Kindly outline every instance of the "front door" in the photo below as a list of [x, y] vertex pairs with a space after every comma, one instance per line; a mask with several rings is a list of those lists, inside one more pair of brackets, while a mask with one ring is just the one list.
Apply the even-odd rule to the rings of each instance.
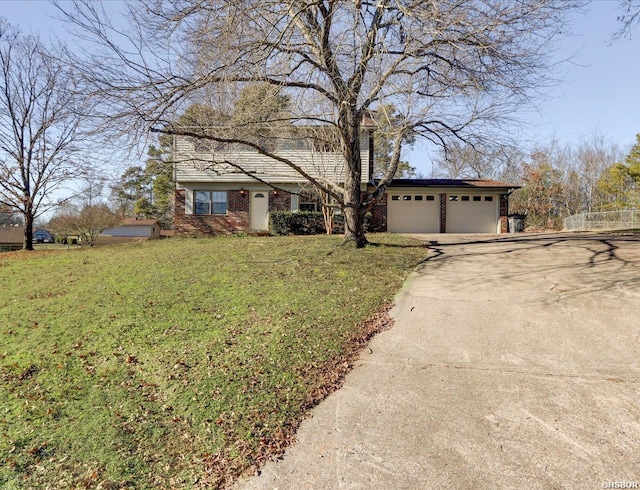
[[251, 192], [250, 207], [250, 229], [257, 231], [264, 231], [268, 230], [268, 191], [259, 191], [255, 192]]

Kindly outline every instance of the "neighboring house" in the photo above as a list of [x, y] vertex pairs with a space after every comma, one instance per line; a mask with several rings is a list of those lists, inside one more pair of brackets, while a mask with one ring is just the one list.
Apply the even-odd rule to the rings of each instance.
[[0, 226], [0, 252], [4, 252], [23, 249], [24, 234], [24, 230], [22, 226]]
[[[307, 211], [320, 210], [320, 205], [314, 197], [313, 187], [300, 175], [284, 163], [273, 160], [248, 147], [206, 142], [176, 135], [174, 139], [174, 178], [176, 183], [174, 225], [176, 233], [194, 235], [225, 234], [237, 232], [263, 232], [268, 230], [268, 213], [272, 211]], [[392, 182], [385, 195], [373, 208], [369, 227], [371, 231], [442, 233], [507, 233], [508, 195], [518, 186], [487, 180], [468, 180], [432, 179], [424, 180], [399, 179]], [[288, 134], [280, 139], [272, 139], [268, 144], [277, 149], [278, 156], [286, 157], [312, 175], [319, 175], [335, 182], [340, 182], [344, 173], [344, 161], [340, 153], [303, 137], [293, 138]], [[373, 129], [365, 127], [361, 134], [360, 145], [363, 165], [361, 191], [373, 190]], [[211, 160], [225, 163], [212, 165]]]
[[104, 236], [121, 238], [142, 239], [160, 239], [160, 226], [158, 220], [128, 219], [123, 221], [120, 226], [103, 230], [100, 236]]
[[55, 237], [51, 233], [43, 229], [39, 229], [33, 232], [33, 239], [34, 243], [55, 243]]

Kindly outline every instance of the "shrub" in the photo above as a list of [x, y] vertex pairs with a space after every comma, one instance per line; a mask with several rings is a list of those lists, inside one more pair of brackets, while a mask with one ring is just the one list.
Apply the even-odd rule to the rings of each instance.
[[[326, 233], [323, 216], [322, 212], [307, 212], [275, 211], [269, 213], [269, 230], [272, 235], [314, 235]], [[334, 217], [334, 225], [332, 231], [333, 234], [340, 234], [344, 233], [344, 215], [337, 213]], [[371, 212], [365, 216], [365, 231], [369, 231], [371, 219]]]
[[[323, 214], [319, 212], [304, 212], [277, 211], [269, 213], [269, 227], [271, 235], [309, 235], [322, 234], [326, 233], [324, 223]], [[334, 222], [333, 233], [343, 233], [344, 229], [344, 217], [341, 215], [335, 215]]]

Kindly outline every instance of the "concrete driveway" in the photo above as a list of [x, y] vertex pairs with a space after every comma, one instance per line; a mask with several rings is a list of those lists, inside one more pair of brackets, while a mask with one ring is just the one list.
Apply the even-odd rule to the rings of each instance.
[[375, 337], [342, 388], [318, 406], [298, 431], [298, 441], [279, 462], [269, 463], [258, 476], [237, 483], [237, 489], [317, 489], [568, 488], [640, 488], [640, 240], [637, 236], [553, 235], [469, 236], [437, 235], [419, 237], [432, 243], [426, 258], [401, 290], [392, 313], [396, 321], [394, 328]]

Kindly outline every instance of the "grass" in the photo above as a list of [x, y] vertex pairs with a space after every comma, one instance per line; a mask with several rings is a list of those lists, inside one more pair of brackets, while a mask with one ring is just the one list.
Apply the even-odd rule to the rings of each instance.
[[408, 273], [427, 253], [420, 245], [397, 236], [372, 236], [380, 244], [361, 250], [340, 246], [340, 237], [256, 237], [201, 239], [178, 239], [86, 249], [0, 254], [0, 487], [4, 489], [41, 488], [209, 488], [227, 485], [240, 474], [283, 450], [307, 410], [336, 385], [347, 367], [350, 352], [373, 328], [364, 321], [389, 303]]

